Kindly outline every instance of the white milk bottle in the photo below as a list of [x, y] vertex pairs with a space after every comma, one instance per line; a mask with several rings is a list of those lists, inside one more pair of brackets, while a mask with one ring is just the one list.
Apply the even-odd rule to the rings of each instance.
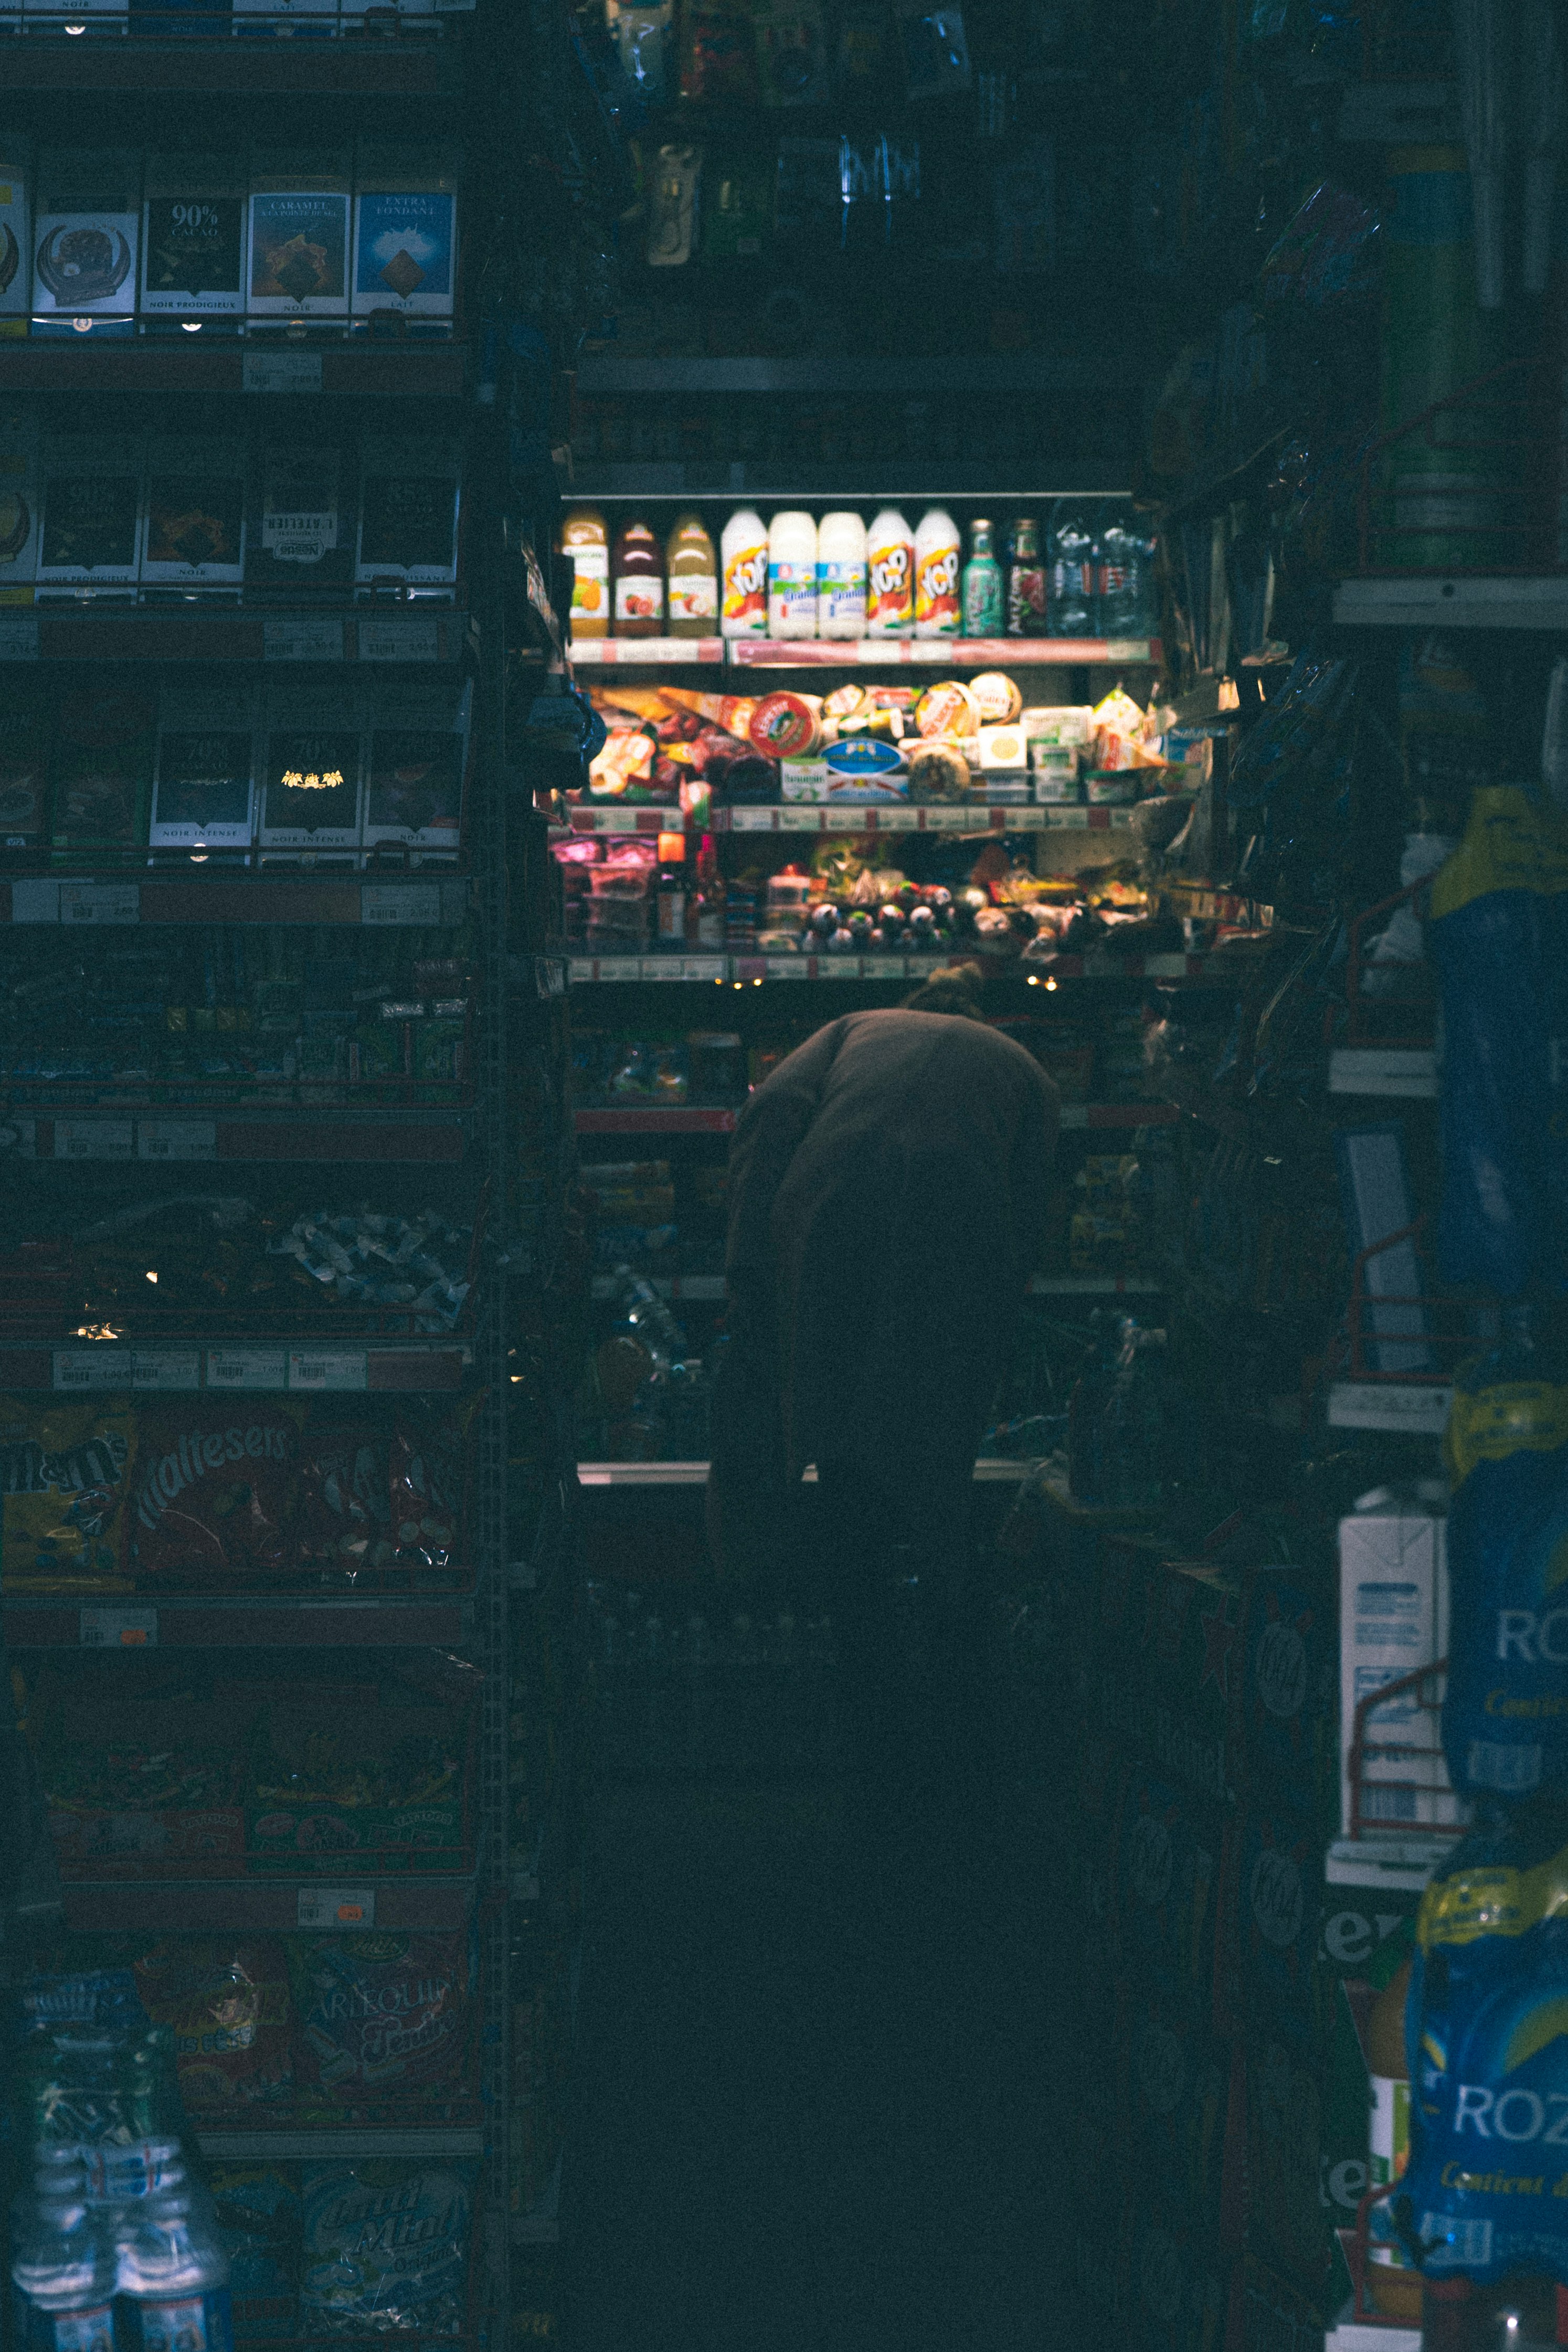
[[817, 530], [812, 516], [803, 510], [784, 510], [773, 516], [768, 533], [768, 634], [774, 638], [815, 638], [817, 628]]
[[858, 513], [837, 510], [824, 516], [817, 533], [817, 634], [820, 638], [858, 639], [866, 633], [868, 533]]

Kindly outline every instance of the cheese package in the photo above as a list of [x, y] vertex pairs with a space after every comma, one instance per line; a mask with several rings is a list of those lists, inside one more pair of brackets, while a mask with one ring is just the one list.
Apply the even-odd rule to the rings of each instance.
[[255, 692], [247, 683], [224, 687], [166, 685], [161, 693], [149, 841], [152, 847], [229, 848], [248, 846], [253, 836], [256, 715]]
[[143, 446], [137, 436], [47, 435], [43, 449], [40, 539], [36, 575], [39, 598], [63, 597], [80, 603], [86, 596], [133, 603], [139, 566]]
[[363, 786], [363, 737], [357, 695], [352, 683], [316, 688], [273, 688], [268, 694], [258, 831], [262, 849], [357, 851], [361, 837]]
[[[38, 548], [39, 469], [39, 435], [36, 413], [25, 403], [12, 403], [0, 409], [0, 606], [32, 604]], [[0, 264], [3, 268], [4, 251], [0, 246]]]
[[363, 596], [383, 589], [449, 602], [455, 593], [458, 567], [458, 527], [461, 457], [458, 441], [431, 436], [366, 436], [361, 449], [360, 507], [355, 576], [357, 593]]
[[369, 734], [367, 782], [363, 836], [367, 846], [394, 842], [422, 851], [444, 851], [455, 857], [459, 845], [471, 701], [471, 680], [378, 693]]
[[243, 576], [247, 481], [246, 446], [237, 437], [201, 436], [153, 436], [147, 446], [140, 576], [146, 601], [163, 601], [197, 592], [237, 597]]

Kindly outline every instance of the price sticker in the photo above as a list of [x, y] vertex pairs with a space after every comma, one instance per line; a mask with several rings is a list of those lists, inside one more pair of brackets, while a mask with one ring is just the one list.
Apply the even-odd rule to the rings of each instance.
[[775, 831], [779, 829], [781, 810], [772, 807], [747, 807], [734, 806], [728, 812], [728, 829], [732, 833]]
[[436, 615], [376, 619], [361, 618], [356, 625], [360, 661], [385, 663], [435, 663], [440, 659], [439, 625]]
[[288, 1360], [288, 1386], [290, 1391], [314, 1392], [365, 1391], [367, 1384], [368, 1359], [363, 1351], [351, 1352], [310, 1350], [290, 1352]]
[[341, 619], [326, 615], [303, 614], [263, 621], [263, 657], [265, 662], [336, 662], [343, 659], [343, 630]]
[[39, 624], [37, 614], [19, 613], [0, 613], [0, 663], [37, 660], [39, 654]]
[[[812, 966], [816, 959], [804, 956], [786, 956], [765, 958], [765, 976], [769, 981], [779, 980], [807, 981], [813, 977]], [[853, 977], [846, 962], [845, 977]]]
[[268, 395], [318, 394], [322, 390], [322, 355], [321, 351], [258, 348], [244, 353], [242, 384], [245, 393]]
[[569, 984], [580, 984], [593, 982], [595, 977], [595, 964], [592, 959], [573, 958], [568, 960], [567, 977]]
[[896, 832], [920, 830], [921, 811], [915, 807], [879, 805], [876, 810], [876, 830]]
[[312, 1887], [299, 1888], [297, 1905], [297, 1927], [308, 1929], [368, 1928], [374, 1927], [375, 1912], [375, 1891], [374, 1887]]
[[636, 957], [599, 959], [591, 970], [590, 976], [601, 982], [636, 982], [647, 975], [644, 960]]
[[58, 920], [63, 924], [125, 925], [140, 923], [140, 891], [136, 883], [96, 883], [62, 881], [58, 887]]
[[143, 1160], [168, 1161], [209, 1161], [216, 1159], [216, 1126], [213, 1121], [142, 1120], [137, 1129], [137, 1157]]
[[129, 1386], [132, 1362], [129, 1351], [114, 1347], [100, 1345], [53, 1349], [51, 1384], [56, 1392], [79, 1393], [110, 1391]]
[[289, 1387], [287, 1354], [284, 1350], [231, 1349], [207, 1351], [205, 1382], [208, 1390], [254, 1391], [263, 1392], [283, 1391]]
[[82, 1607], [79, 1612], [79, 1641], [82, 1647], [146, 1648], [158, 1646], [158, 1612], [155, 1608]]
[[362, 885], [362, 924], [381, 926], [400, 925], [436, 927], [441, 923], [441, 887], [438, 883], [418, 884]]
[[641, 976], [644, 982], [684, 982], [687, 976], [683, 959], [677, 957], [661, 958], [652, 957], [644, 960]]
[[59, 898], [60, 885], [58, 881], [19, 877], [11, 883], [13, 924], [57, 923], [59, 919]]
[[908, 961], [903, 956], [870, 955], [861, 959], [862, 976], [868, 980], [897, 980], [906, 978], [908, 971]]
[[132, 1385], [133, 1390], [170, 1392], [193, 1392], [202, 1388], [200, 1350], [146, 1350], [133, 1349], [132, 1360]]
[[683, 968], [685, 978], [689, 982], [703, 982], [710, 983], [722, 981], [726, 976], [726, 960], [722, 957], [686, 958]]
[[130, 1120], [97, 1121], [76, 1119], [56, 1119], [54, 1123], [54, 1158], [58, 1160], [130, 1160], [133, 1156], [133, 1122]]

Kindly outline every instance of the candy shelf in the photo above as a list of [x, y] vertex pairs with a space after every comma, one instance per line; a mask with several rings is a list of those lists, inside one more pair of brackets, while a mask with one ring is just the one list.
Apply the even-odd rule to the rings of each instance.
[[[16, 877], [0, 880], [0, 922], [86, 926], [138, 924], [358, 925], [369, 928], [454, 927], [464, 921], [469, 904], [469, 879], [444, 872], [437, 878], [366, 880], [356, 875], [291, 873], [284, 879], [267, 873], [207, 872], [195, 866], [147, 876]], [[132, 853], [144, 863], [146, 852]]]
[[195, 1086], [167, 1088], [177, 1099], [148, 1104], [152, 1116], [132, 1115], [128, 1087], [107, 1081], [83, 1082], [81, 1095], [71, 1104], [19, 1104], [17, 1097], [47, 1082], [14, 1081], [0, 1140], [6, 1158], [67, 1164], [113, 1161], [162, 1165], [198, 1162], [455, 1165], [464, 1159], [473, 1119], [463, 1108], [331, 1105], [313, 1114], [304, 1108], [247, 1104], [220, 1111], [208, 1101], [192, 1100]]
[[[1124, 1297], [1162, 1295], [1168, 1286], [1142, 1276], [1034, 1276], [1026, 1286], [1030, 1297]], [[721, 1302], [728, 1296], [725, 1277], [718, 1273], [652, 1277], [652, 1286], [660, 1297], [669, 1299], [708, 1303]], [[614, 1276], [600, 1275], [592, 1277], [591, 1295], [595, 1301], [605, 1302], [615, 1299], [617, 1286]]]
[[363, 663], [438, 665], [458, 661], [470, 633], [468, 614], [452, 605], [378, 610], [364, 606], [286, 612], [230, 604], [210, 610], [141, 607], [107, 602], [92, 606], [49, 603], [0, 613], [0, 664], [30, 661], [172, 663], [220, 661], [275, 665]]
[[[569, 959], [568, 975], [571, 984], [704, 982], [742, 986], [776, 981], [851, 983], [860, 981], [897, 981], [921, 977], [936, 969], [940, 959], [933, 955], [814, 956], [796, 954], [764, 958], [742, 956], [658, 956]], [[1013, 959], [1010, 966], [1017, 977], [1048, 983], [1069, 980], [1199, 979], [1204, 975], [1208, 960], [1200, 954], [1060, 956], [1048, 966], [1031, 969]]]
[[[591, 1487], [619, 1486], [672, 1487], [705, 1486], [710, 1466], [706, 1461], [680, 1461], [677, 1462], [583, 1462], [576, 1466], [579, 1485]], [[973, 1476], [976, 1483], [1018, 1483], [1027, 1476], [1034, 1465], [1031, 1461], [999, 1458], [983, 1458], [975, 1462]], [[805, 1483], [816, 1483], [816, 1474], [814, 1465], [804, 1473]]]
[[161, 41], [148, 37], [72, 39], [65, 36], [5, 40], [0, 75], [8, 91], [30, 90], [78, 97], [98, 92], [165, 92], [194, 98], [220, 94], [287, 98], [312, 96], [438, 100], [456, 97], [461, 89], [461, 60], [457, 42], [408, 38], [371, 40], [203, 37]]
[[[586, 355], [579, 362], [575, 386], [580, 396], [630, 393], [648, 396], [668, 393], [865, 392], [884, 401], [901, 381], [928, 398], [942, 392], [967, 399], [984, 393], [1112, 386], [1136, 379], [1142, 357], [1136, 337], [1116, 341], [1088, 335], [1060, 340], [1054, 351], [940, 360], [921, 356], [784, 359], [766, 357], [658, 357], [605, 352]], [[1047, 497], [1096, 493], [1130, 495], [1126, 471], [1100, 459], [1051, 467], [1052, 489], [1033, 494]], [[951, 470], [944, 462], [940, 479], [949, 481]]]
[[373, 1595], [291, 1597], [279, 1593], [78, 1601], [48, 1597], [9, 1600], [0, 1605], [5, 1641], [10, 1649], [226, 1649], [232, 1647], [389, 1648], [452, 1647], [471, 1632], [472, 1601], [460, 1594], [440, 1597], [390, 1591]]
[[[728, 1296], [726, 1280], [722, 1274], [692, 1274], [652, 1277], [652, 1286], [660, 1297], [680, 1301], [709, 1303], [721, 1303]], [[616, 1297], [617, 1287], [616, 1278], [608, 1274], [593, 1276], [590, 1287], [595, 1301], [607, 1301]]]
[[[455, 399], [463, 396], [468, 373], [468, 348], [460, 342], [418, 342], [364, 337], [321, 346], [197, 338], [176, 341], [158, 339], [79, 342], [47, 338], [0, 344], [0, 394], [114, 392], [201, 396], [237, 394], [269, 396], [311, 394], [363, 398]], [[12, 53], [5, 51], [0, 60], [8, 69]]]
[[[794, 803], [713, 809], [704, 829], [716, 833], [841, 833], [926, 832], [953, 834], [1127, 829], [1134, 823], [1134, 808], [1020, 803], [995, 803], [978, 802], [957, 804], [902, 805], [895, 803]], [[568, 814], [572, 832], [609, 835], [649, 835], [683, 828], [686, 821], [679, 808], [616, 805], [570, 806]]]
[[225, 2161], [307, 2160], [362, 2157], [400, 2158], [479, 2156], [486, 2142], [480, 2126], [409, 2126], [352, 2129], [321, 2128], [195, 2132], [200, 2151], [210, 2159]]
[[1160, 666], [1163, 652], [1159, 639], [1040, 638], [953, 639], [877, 638], [826, 640], [752, 637], [727, 640], [610, 639], [573, 642], [568, 652], [574, 667], [678, 667], [721, 665], [732, 668], [816, 669], [834, 668], [939, 667], [947, 670], [1000, 667]]
[[284, 1933], [302, 1928], [347, 1927], [425, 1931], [462, 1928], [471, 1913], [477, 1890], [474, 1877], [423, 1877], [397, 1874], [354, 1883], [353, 1855], [339, 1854], [332, 1858], [333, 1883], [314, 1874], [295, 1878], [185, 1880], [64, 1880], [62, 1889], [68, 1927], [97, 1932]]
[[137, 1345], [60, 1334], [32, 1341], [0, 1334], [0, 1385], [77, 1395], [110, 1392], [285, 1392], [306, 1395], [369, 1392], [445, 1392], [458, 1390], [473, 1354], [470, 1343], [451, 1338], [409, 1338], [382, 1346], [356, 1346], [332, 1336], [295, 1342], [229, 1340], [219, 1348], [203, 1335], [161, 1338]]

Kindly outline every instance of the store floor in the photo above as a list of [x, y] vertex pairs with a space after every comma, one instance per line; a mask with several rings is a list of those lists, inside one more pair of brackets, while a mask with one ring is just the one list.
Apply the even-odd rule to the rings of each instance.
[[1043, 2344], [1052, 2282], [1042, 2274], [1043, 2065], [1047, 1978], [1030, 1907], [1040, 1897], [1001, 1807], [990, 1808], [987, 1832], [968, 1821], [956, 1855], [953, 1822], [921, 1827], [843, 1789], [619, 1788], [605, 1795], [592, 1842], [578, 2069], [562, 2208], [569, 2352], [875, 2352], [928, 2345], [1002, 2352]]

